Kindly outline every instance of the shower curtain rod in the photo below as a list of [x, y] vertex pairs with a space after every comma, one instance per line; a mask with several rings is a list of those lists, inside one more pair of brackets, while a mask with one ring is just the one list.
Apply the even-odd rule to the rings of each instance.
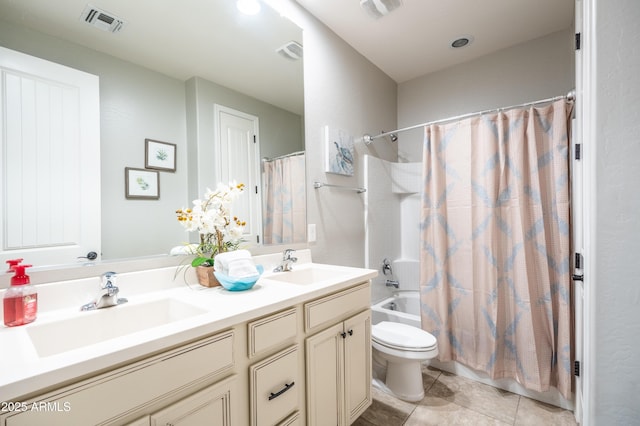
[[474, 116], [522, 107], [532, 106], [538, 104], [554, 102], [562, 99], [575, 100], [575, 90], [572, 90], [565, 95], [558, 96], [531, 102], [505, 107], [497, 108], [476, 112], [470, 113], [448, 118], [433, 121], [419, 124], [391, 131], [384, 131], [377, 135], [373, 136], [367, 134], [363, 135], [363, 139], [366, 145], [370, 144], [376, 139], [381, 138], [386, 136], [390, 136], [392, 141], [397, 141], [397, 133], [435, 124], [440, 124], [472, 117]]
[[269, 162], [290, 157], [301, 155], [305, 154], [305, 151], [297, 151], [299, 152], [295, 152], [276, 157], [270, 158], [266, 157], [262, 158], [262, 161], [265, 162]]

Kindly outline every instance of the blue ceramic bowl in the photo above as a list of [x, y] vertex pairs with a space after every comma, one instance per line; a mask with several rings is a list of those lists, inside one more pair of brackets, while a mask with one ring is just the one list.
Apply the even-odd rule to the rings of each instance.
[[227, 290], [232, 291], [240, 291], [247, 290], [253, 287], [260, 277], [264, 270], [263, 265], [256, 265], [256, 269], [258, 270], [258, 275], [240, 278], [231, 278], [224, 274], [220, 272], [214, 271], [215, 276], [223, 287]]

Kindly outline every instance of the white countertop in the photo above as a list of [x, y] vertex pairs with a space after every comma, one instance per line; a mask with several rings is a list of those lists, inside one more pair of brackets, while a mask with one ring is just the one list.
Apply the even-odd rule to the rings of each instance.
[[[256, 263], [265, 265], [265, 273], [251, 290], [231, 292], [220, 287], [208, 288], [196, 284], [186, 285], [181, 277], [174, 279], [175, 267], [119, 274], [117, 284], [120, 290], [119, 296], [129, 299], [122, 307], [168, 298], [201, 308], [204, 313], [163, 325], [132, 333], [50, 356], [39, 356], [28, 334], [29, 328], [66, 319], [90, 315], [100, 315], [102, 310], [81, 312], [80, 307], [96, 295], [100, 278], [95, 278], [38, 285], [39, 316], [34, 323], [18, 327], [0, 327], [0, 401], [19, 401], [20, 397], [100, 371], [182, 344], [231, 327], [235, 325], [350, 286], [377, 276], [375, 270], [312, 263], [308, 249], [296, 252], [299, 261], [294, 266], [294, 271], [308, 268], [329, 269], [337, 272], [338, 278], [325, 279], [311, 284], [292, 284], [268, 278], [279, 255], [254, 256]], [[186, 282], [195, 283], [195, 278], [190, 274]], [[106, 309], [120, 309], [119, 306]]]

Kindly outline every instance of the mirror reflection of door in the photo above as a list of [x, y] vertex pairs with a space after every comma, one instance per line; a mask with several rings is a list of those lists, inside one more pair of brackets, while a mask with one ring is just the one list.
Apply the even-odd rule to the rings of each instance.
[[261, 243], [261, 214], [260, 174], [259, 139], [259, 121], [258, 117], [220, 105], [214, 105], [214, 127], [216, 131], [216, 174], [218, 182], [227, 183], [234, 181], [238, 183], [244, 183], [246, 187], [244, 196], [239, 197], [234, 203], [232, 215], [246, 222], [243, 238], [248, 243]]
[[37, 265], [67, 264], [87, 260], [89, 252], [95, 252], [94, 259], [99, 258], [101, 242], [100, 211], [100, 156], [99, 82], [96, 76], [22, 53], [0, 47], [0, 224], [0, 264], [11, 258], [25, 258], [25, 263]]

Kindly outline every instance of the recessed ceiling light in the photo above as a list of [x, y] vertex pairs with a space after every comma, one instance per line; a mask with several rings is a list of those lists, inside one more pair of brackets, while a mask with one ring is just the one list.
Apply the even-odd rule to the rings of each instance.
[[258, 0], [237, 0], [236, 4], [239, 11], [244, 14], [249, 15], [255, 15], [259, 13], [261, 6]]
[[450, 43], [450, 47], [453, 48], [461, 48], [467, 46], [473, 42], [473, 37], [471, 36], [462, 36], [455, 39]]

